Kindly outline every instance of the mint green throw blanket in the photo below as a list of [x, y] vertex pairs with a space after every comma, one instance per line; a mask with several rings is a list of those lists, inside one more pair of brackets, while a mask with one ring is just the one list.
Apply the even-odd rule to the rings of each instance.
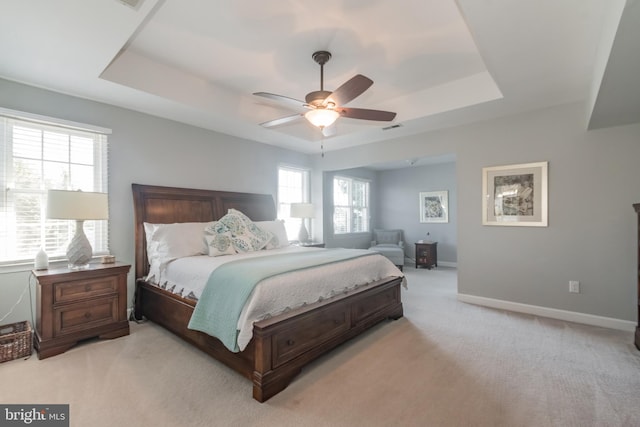
[[238, 352], [237, 338], [238, 334], [237, 324], [244, 306], [254, 288], [260, 281], [279, 274], [313, 267], [374, 254], [377, 253], [369, 250], [333, 248], [322, 250], [270, 255], [228, 262], [216, 268], [210, 276], [191, 317], [188, 328], [206, 333], [217, 338], [231, 351]]

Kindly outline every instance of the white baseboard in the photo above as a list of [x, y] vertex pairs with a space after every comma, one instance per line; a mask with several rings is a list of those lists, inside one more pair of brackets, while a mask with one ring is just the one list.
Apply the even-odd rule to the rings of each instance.
[[457, 299], [462, 302], [483, 306], [545, 317], [606, 328], [633, 332], [636, 327], [636, 322], [582, 313], [550, 308], [519, 303], [507, 301], [464, 294], [458, 294]]
[[438, 266], [454, 268], [457, 268], [457, 262], [456, 262], [438, 261]]

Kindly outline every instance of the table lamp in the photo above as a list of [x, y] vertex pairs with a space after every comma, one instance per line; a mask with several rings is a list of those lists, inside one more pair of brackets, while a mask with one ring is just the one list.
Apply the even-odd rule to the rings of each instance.
[[313, 218], [313, 205], [310, 203], [291, 203], [291, 213], [288, 215], [292, 218], [300, 218], [300, 231], [298, 234], [298, 239], [301, 243], [305, 243], [309, 241], [309, 233], [306, 228], [303, 221], [307, 218]]
[[66, 253], [70, 269], [78, 270], [88, 268], [92, 255], [92, 247], [83, 230], [83, 225], [85, 220], [101, 220], [108, 219], [108, 194], [104, 193], [76, 191], [54, 190], [49, 190], [47, 201], [47, 218], [52, 219], [61, 219], [76, 220], [76, 225], [75, 234], [69, 244]]
[[291, 203], [290, 217], [295, 218], [301, 218], [301, 227], [299, 233], [298, 240], [302, 243], [308, 242], [309, 238], [308, 232], [305, 226], [305, 218], [314, 218], [314, 209], [312, 203]]

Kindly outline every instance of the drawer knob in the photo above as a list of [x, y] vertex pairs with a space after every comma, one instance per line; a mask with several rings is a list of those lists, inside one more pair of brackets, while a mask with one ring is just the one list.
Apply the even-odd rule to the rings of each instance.
[[295, 344], [295, 341], [291, 339], [288, 339], [286, 342], [287, 345], [291, 346]]
[[91, 318], [91, 314], [90, 312], [86, 312], [84, 315], [84, 316], [86, 319], [90, 319]]

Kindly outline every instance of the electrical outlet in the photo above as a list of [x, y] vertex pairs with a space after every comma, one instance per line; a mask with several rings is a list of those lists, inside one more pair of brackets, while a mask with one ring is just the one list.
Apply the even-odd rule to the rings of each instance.
[[572, 293], [580, 293], [580, 285], [579, 281], [570, 281], [569, 284], [569, 292]]

